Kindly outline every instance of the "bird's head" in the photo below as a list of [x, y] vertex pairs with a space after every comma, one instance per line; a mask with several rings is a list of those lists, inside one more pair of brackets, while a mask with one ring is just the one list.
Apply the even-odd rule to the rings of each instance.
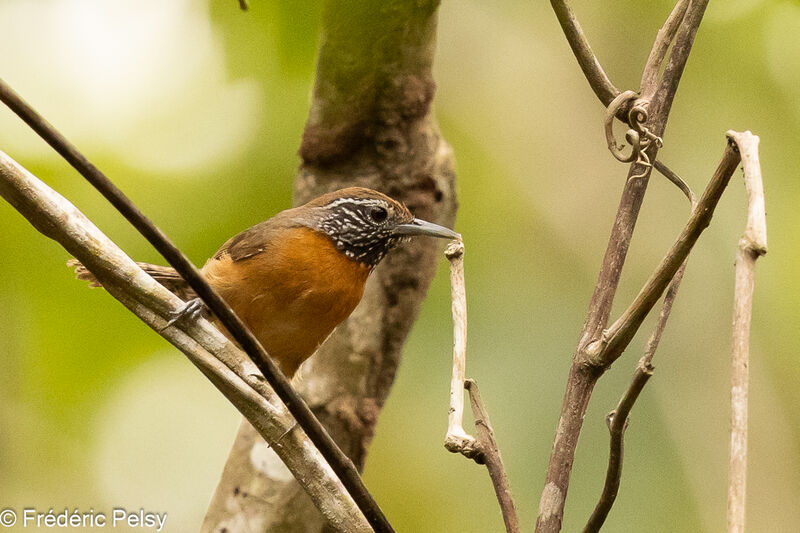
[[445, 227], [415, 218], [404, 205], [377, 191], [359, 187], [351, 187], [329, 193], [313, 200], [304, 206], [308, 215], [308, 226], [327, 235], [336, 247], [350, 259], [372, 266], [377, 265], [389, 250], [406, 237], [421, 235], [452, 239], [460, 238], [459, 234]]

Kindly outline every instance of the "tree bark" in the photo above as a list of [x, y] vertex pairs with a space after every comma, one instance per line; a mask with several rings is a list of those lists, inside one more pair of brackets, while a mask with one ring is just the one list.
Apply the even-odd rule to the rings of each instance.
[[[355, 185], [374, 188], [404, 202], [416, 216], [448, 226], [453, 225], [456, 210], [454, 161], [451, 148], [441, 136], [430, 107], [435, 90], [431, 69], [434, 55], [438, 1], [397, 0], [384, 2], [329, 0], [324, 13], [317, 75], [312, 104], [300, 149], [302, 162], [295, 184], [295, 205], [328, 191]], [[401, 350], [433, 276], [442, 244], [431, 239], [418, 239], [393, 251], [370, 277], [361, 304], [301, 369], [295, 385], [337, 442], [361, 470], [379, 414], [389, 394], [400, 359]], [[221, 531], [224, 526], [240, 523], [258, 524], [257, 531], [319, 531], [324, 525], [321, 517], [295, 480], [282, 475], [277, 465], [266, 469], [252, 457], [270, 455], [259, 435], [244, 421], [203, 525], [203, 531]]]

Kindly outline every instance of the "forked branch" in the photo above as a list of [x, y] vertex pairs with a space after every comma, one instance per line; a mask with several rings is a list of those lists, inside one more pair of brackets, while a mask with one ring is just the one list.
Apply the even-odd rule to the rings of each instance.
[[[600, 273], [590, 303], [586, 321], [571, 366], [544, 487], [540, 501], [536, 531], [552, 533], [560, 531], [575, 452], [585, 414], [594, 386], [599, 378], [626, 345], [628, 333], [634, 333], [641, 323], [636, 316], [636, 324], [616, 338], [617, 342], [613, 347], [619, 353], [609, 350], [605, 331], [624, 264], [647, 186], [651, 169], [646, 163], [656, 162], [659, 143], [653, 142], [642, 152], [646, 158], [634, 162], [630, 167]], [[644, 70], [646, 79], [651, 80], [666, 61], [663, 75], [655, 77], [657, 87], [647, 105], [648, 117], [645, 125], [654, 137], [662, 138], [673, 101], [707, 4], [707, 0], [690, 0], [685, 8], [677, 6], [667, 20]], [[657, 279], [641, 309], [651, 309], [685, 258], [682, 248], [691, 245], [688, 240], [678, 244], [677, 254], [669, 261]], [[576, 32], [564, 31], [572, 47], [590, 53], [590, 49], [573, 45]], [[693, 233], [699, 229], [703, 220], [699, 218], [697, 226], [681, 237], [696, 239]], [[667, 46], [665, 52], [659, 42], [673, 41], [672, 47]], [[614, 97], [602, 96], [601, 100], [606, 106]], [[561, 2], [552, 2], [557, 12], [564, 7]], [[596, 58], [589, 57], [588, 65], [596, 62]], [[620, 105], [620, 111], [628, 112]]]
[[[474, 380], [465, 378], [467, 317], [463, 262], [464, 248], [463, 241], [453, 241], [444, 252], [450, 262], [452, 307], [454, 331], [453, 368], [451, 383], [448, 429], [445, 440], [445, 448], [452, 453], [459, 453], [479, 464], [485, 464], [489, 472], [502, 514], [507, 533], [518, 533], [520, 529], [519, 520], [500, 452], [487, 411], [479, 392], [477, 384]], [[468, 391], [478, 438], [468, 435], [463, 427], [464, 389]]]
[[659, 266], [646, 283], [632, 303], [612, 325], [604, 332], [598, 355], [597, 364], [607, 366], [617, 358], [627, 346], [642, 323], [688, 256], [692, 248], [702, 232], [709, 224], [716, 206], [740, 160], [738, 149], [729, 142], [724, 152], [723, 157], [685, 227]]
[[[615, 410], [609, 413], [606, 419], [610, 434], [610, 444], [609, 461], [603, 490], [597, 504], [584, 529], [585, 533], [598, 532], [603, 525], [616, 499], [621, 481], [624, 446], [624, 434], [628, 426], [630, 413], [641, 392], [653, 373], [654, 369], [652, 361], [667, 323], [688, 261], [688, 257], [675, 274], [666, 292], [657, 323], [647, 343], [643, 357], [639, 360], [630, 385], [619, 402]], [[664, 165], [656, 162], [655, 167], [683, 192], [690, 204], [690, 214], [697, 209], [697, 201], [688, 184]]]
[[676, 4], [665, 23], [658, 32], [642, 74], [641, 83], [641, 97], [649, 101], [653, 97], [658, 87], [659, 75], [668, 50], [675, 38], [679, 27], [686, 13], [687, 8], [689, 4], [689, 0], [679, 0]]

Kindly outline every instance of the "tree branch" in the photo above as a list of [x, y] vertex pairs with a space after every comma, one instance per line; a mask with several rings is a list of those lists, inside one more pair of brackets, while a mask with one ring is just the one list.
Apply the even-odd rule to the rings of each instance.
[[445, 448], [452, 453], [460, 453], [469, 458], [474, 459], [480, 464], [484, 463], [483, 453], [476, 439], [465, 431], [463, 427], [464, 391], [467, 387], [465, 377], [467, 329], [467, 316], [463, 259], [465, 249], [463, 242], [454, 242], [449, 244], [445, 252], [446, 256], [450, 262], [450, 273], [453, 323], [453, 360], [449, 401], [448, 427], [444, 444]]
[[476, 381], [468, 378], [463, 385], [469, 393], [477, 434], [477, 442], [480, 449], [482, 458], [489, 472], [502, 514], [507, 533], [517, 533], [521, 531], [515, 504], [511, 493], [510, 484], [503, 463], [499, 447], [495, 439], [493, 430], [487, 410], [482, 400]]
[[338, 529], [371, 532], [370, 526], [331, 468], [303, 431], [292, 431], [296, 424], [294, 418], [244, 354], [205, 319], [181, 321], [174, 326], [165, 328], [166, 316], [182, 308], [183, 302], [145, 273], [72, 204], [24, 169], [4, 153], [0, 152], [0, 194], [40, 232], [59, 243], [90, 270], [109, 292], [142, 320], [185, 354], [258, 430], [301, 483], [327, 520]]
[[679, 0], [676, 4], [663, 26], [658, 32], [644, 69], [641, 80], [640, 86], [641, 98], [648, 100], [652, 99], [658, 87], [659, 73], [669, 47], [675, 38], [677, 32], [684, 17], [690, 0]]
[[[650, 168], [637, 162], [631, 165], [596, 286], [590, 302], [587, 318], [571, 366], [544, 487], [540, 501], [536, 532], [551, 533], [560, 531], [574, 456], [586, 409], [595, 384], [607, 367], [592, 364], [606, 359], [599, 357], [596, 348], [606, 325], [649, 178]], [[655, 136], [662, 137], [677, 88], [708, 0], [693, 0], [688, 6], [679, 27], [667, 66], [649, 106], [648, 128]], [[645, 151], [648, 161], [657, 161], [658, 143], [651, 143]]]
[[653, 367], [642, 358], [639, 363], [631, 384], [621, 399], [616, 409], [607, 415], [606, 421], [610, 434], [610, 450], [608, 467], [602, 495], [583, 531], [585, 533], [593, 533], [600, 530], [616, 498], [621, 480], [624, 445], [624, 435], [629, 422], [629, 414], [634, 404], [653, 372]]
[[392, 528], [365, 486], [352, 462], [341, 450], [261, 345], [232, 309], [210, 285], [197, 268], [168, 238], [108, 177], [93, 164], [69, 141], [4, 82], [0, 79], [0, 99], [52, 147], [108, 200], [159, 252], [178, 272], [214, 314], [257, 367], [306, 433], [325, 457], [376, 531], [391, 532]]
[[748, 196], [748, 219], [745, 231], [739, 242], [735, 264], [735, 282], [731, 390], [731, 427], [727, 522], [727, 532], [732, 533], [743, 533], [745, 523], [746, 493], [748, 392], [749, 370], [749, 342], [754, 286], [754, 272], [756, 259], [767, 252], [766, 217], [762, 178], [758, 154], [759, 138], [748, 131], [741, 133], [731, 131], [727, 134], [737, 145], [743, 161], [745, 184]]
[[608, 107], [612, 100], [621, 93], [611, 82], [591, 48], [579, 22], [574, 13], [565, 0], [551, 0], [551, 4], [569, 44], [590, 86], [604, 106]]
[[696, 196], [687, 183], [682, 179], [662, 162], [659, 160], [654, 161], [654, 168], [657, 170], [671, 182], [677, 186], [690, 202], [691, 208], [690, 212], [694, 212], [697, 202]]
[[[644, 387], [654, 371], [652, 361], [669, 317], [688, 262], [688, 257], [678, 269], [667, 290], [656, 326], [647, 343], [643, 357], [639, 361], [630, 385], [620, 400], [616, 409], [608, 414], [606, 419], [610, 434], [610, 444], [609, 461], [603, 490], [597, 504], [584, 529], [584, 533], [592, 533], [600, 530], [616, 499], [621, 480], [624, 446], [624, 434], [628, 427], [630, 412]], [[697, 207], [695, 195], [683, 180], [664, 165], [656, 161], [654, 166], [682, 191], [690, 203], [690, 213], [694, 213]]]

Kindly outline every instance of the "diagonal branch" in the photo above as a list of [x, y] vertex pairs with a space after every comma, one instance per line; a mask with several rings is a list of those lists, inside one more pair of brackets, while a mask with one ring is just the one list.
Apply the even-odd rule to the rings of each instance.
[[490, 421], [488, 412], [480, 395], [477, 382], [471, 379], [466, 379], [464, 385], [469, 393], [477, 435], [477, 441], [483, 459], [489, 472], [503, 517], [507, 533], [519, 533], [521, 529], [507, 474], [504, 467], [499, 447], [494, 436], [493, 428]]
[[81, 152], [1, 79], [0, 82], [0, 99], [52, 147], [99, 191], [159, 252], [180, 274], [226, 328], [264, 376], [280, 398], [329, 463], [370, 522], [378, 531], [389, 532], [393, 529], [365, 486], [352, 462], [340, 449], [300, 396], [294, 390], [287, 379], [258, 341], [232, 309], [210, 285], [197, 268], [168, 238], [109, 178], [85, 157]]
[[[339, 0], [325, 0], [321, 19], [316, 76], [299, 154], [302, 162], [294, 182], [294, 204], [300, 204], [339, 187], [361, 186], [379, 190], [406, 204], [415, 216], [451, 227], [457, 207], [455, 155], [437, 126], [432, 104], [435, 92], [433, 71], [439, 0], [386, 0], [379, 2]], [[416, 318], [440, 258], [441, 244], [428, 239], [399, 246], [377, 267], [367, 283], [361, 303], [301, 369], [293, 384], [357, 468], [364, 468], [382, 408], [387, 400], [401, 359], [404, 342]], [[266, 479], [250, 460], [248, 450], [262, 441], [245, 423], [237, 437], [204, 520], [203, 530], [219, 531], [219, 524], [252, 516], [265, 517], [270, 528], [286, 533], [317, 531], [321, 520], [294, 480]], [[248, 498], [242, 498], [240, 488], [248, 487]]]
[[46, 236], [57, 241], [91, 271], [109, 292], [148, 325], [183, 352], [259, 431], [300, 482], [330, 523], [337, 528], [365, 532], [372, 529], [334, 472], [303, 431], [291, 431], [295, 426], [295, 420], [274, 392], [263, 380], [255, 368], [238, 348], [205, 320], [181, 321], [173, 327], [165, 328], [165, 316], [181, 309], [183, 302], [145, 273], [75, 207], [63, 197], [25, 170], [4, 153], [0, 152], [0, 194], [37, 229]]
[[638, 364], [631, 384], [619, 402], [615, 410], [609, 413], [605, 419], [610, 433], [610, 447], [609, 462], [604, 487], [601, 497], [590, 518], [583, 530], [584, 533], [594, 533], [600, 530], [617, 496], [621, 477], [624, 446], [624, 435], [629, 422], [629, 414], [634, 404], [653, 372], [653, 368], [643, 357]]
[[684, 229], [658, 267], [630, 305], [614, 323], [604, 332], [602, 341], [595, 345], [599, 358], [594, 364], [608, 366], [622, 353], [638, 330], [642, 323], [688, 256], [700, 235], [709, 224], [715, 208], [740, 160], [738, 151], [730, 142], [726, 147], [722, 159]]
[[551, 4], [569, 44], [584, 74], [592, 89], [606, 108], [614, 98], [620, 94], [620, 90], [613, 85], [591, 48], [579, 22], [574, 13], [565, 0], [551, 0]]
[[680, 189], [689, 201], [691, 206], [691, 212], [694, 212], [697, 202], [696, 196], [687, 183], [662, 162], [659, 160], [654, 161], [654, 168]]
[[727, 523], [728, 533], [740, 533], [744, 532], [746, 501], [747, 430], [748, 404], [749, 358], [749, 342], [754, 286], [754, 272], [756, 259], [767, 252], [766, 218], [762, 178], [758, 155], [759, 138], [748, 131], [741, 133], [731, 131], [727, 134], [737, 145], [742, 157], [745, 183], [748, 196], [748, 220], [744, 234], [740, 239], [735, 264], [735, 300], [734, 304], [731, 397], [731, 428]]

